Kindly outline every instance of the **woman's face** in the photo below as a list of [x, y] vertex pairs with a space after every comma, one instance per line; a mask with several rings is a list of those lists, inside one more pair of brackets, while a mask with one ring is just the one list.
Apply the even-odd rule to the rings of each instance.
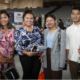
[[31, 26], [32, 26], [34, 19], [32, 14], [26, 14], [24, 18], [24, 23], [25, 25], [30, 27]]
[[50, 28], [55, 26], [56, 22], [56, 20], [55, 20], [51, 17], [47, 17], [46, 20], [46, 25]]
[[3, 12], [0, 16], [0, 21], [1, 25], [6, 26], [7, 26], [7, 25], [9, 21], [9, 20], [8, 16], [4, 13]]

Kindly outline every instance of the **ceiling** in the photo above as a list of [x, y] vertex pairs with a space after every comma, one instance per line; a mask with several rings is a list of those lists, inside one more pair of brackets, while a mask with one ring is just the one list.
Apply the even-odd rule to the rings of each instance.
[[15, 1], [13, 0], [0, 0], [0, 3], [10, 3], [10, 1]]
[[[44, 2], [48, 2], [59, 1], [78, 1], [76, 0], [43, 0]], [[11, 2], [9, 1], [18, 1], [16, 0], [0, 0], [0, 3], [7, 3], [7, 4]], [[35, 0], [31, 0], [33, 1]], [[37, 1], [38, 1], [39, 0], [37, 0]]]

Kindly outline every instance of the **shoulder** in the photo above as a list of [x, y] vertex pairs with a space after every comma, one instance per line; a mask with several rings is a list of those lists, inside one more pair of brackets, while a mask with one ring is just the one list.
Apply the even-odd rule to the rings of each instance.
[[45, 33], [50, 29], [44, 29], [44, 33]]
[[15, 30], [15, 32], [20, 32], [24, 30], [22, 27], [20, 28]]
[[73, 27], [73, 23], [71, 26], [67, 28], [67, 30], [71, 30]]
[[20, 34], [21, 30], [22, 29], [16, 29], [14, 35], [16, 36]]
[[14, 30], [16, 29], [12, 28], [8, 30], [10, 30], [10, 32], [14, 33], [16, 31]]
[[71, 26], [66, 29], [66, 34], [68, 32], [69, 34], [70, 32], [73, 28], [73, 23]]

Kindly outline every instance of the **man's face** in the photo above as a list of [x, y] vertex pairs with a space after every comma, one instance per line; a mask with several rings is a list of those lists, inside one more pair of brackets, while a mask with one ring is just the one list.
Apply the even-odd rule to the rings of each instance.
[[75, 22], [79, 22], [80, 20], [80, 11], [78, 10], [74, 10], [76, 9], [72, 10], [71, 17], [74, 23]]

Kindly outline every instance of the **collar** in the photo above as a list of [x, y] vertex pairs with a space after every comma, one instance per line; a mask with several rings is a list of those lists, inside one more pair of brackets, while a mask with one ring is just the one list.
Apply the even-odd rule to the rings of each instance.
[[80, 24], [76, 26], [74, 23], [72, 24], [76, 27], [80, 27]]

